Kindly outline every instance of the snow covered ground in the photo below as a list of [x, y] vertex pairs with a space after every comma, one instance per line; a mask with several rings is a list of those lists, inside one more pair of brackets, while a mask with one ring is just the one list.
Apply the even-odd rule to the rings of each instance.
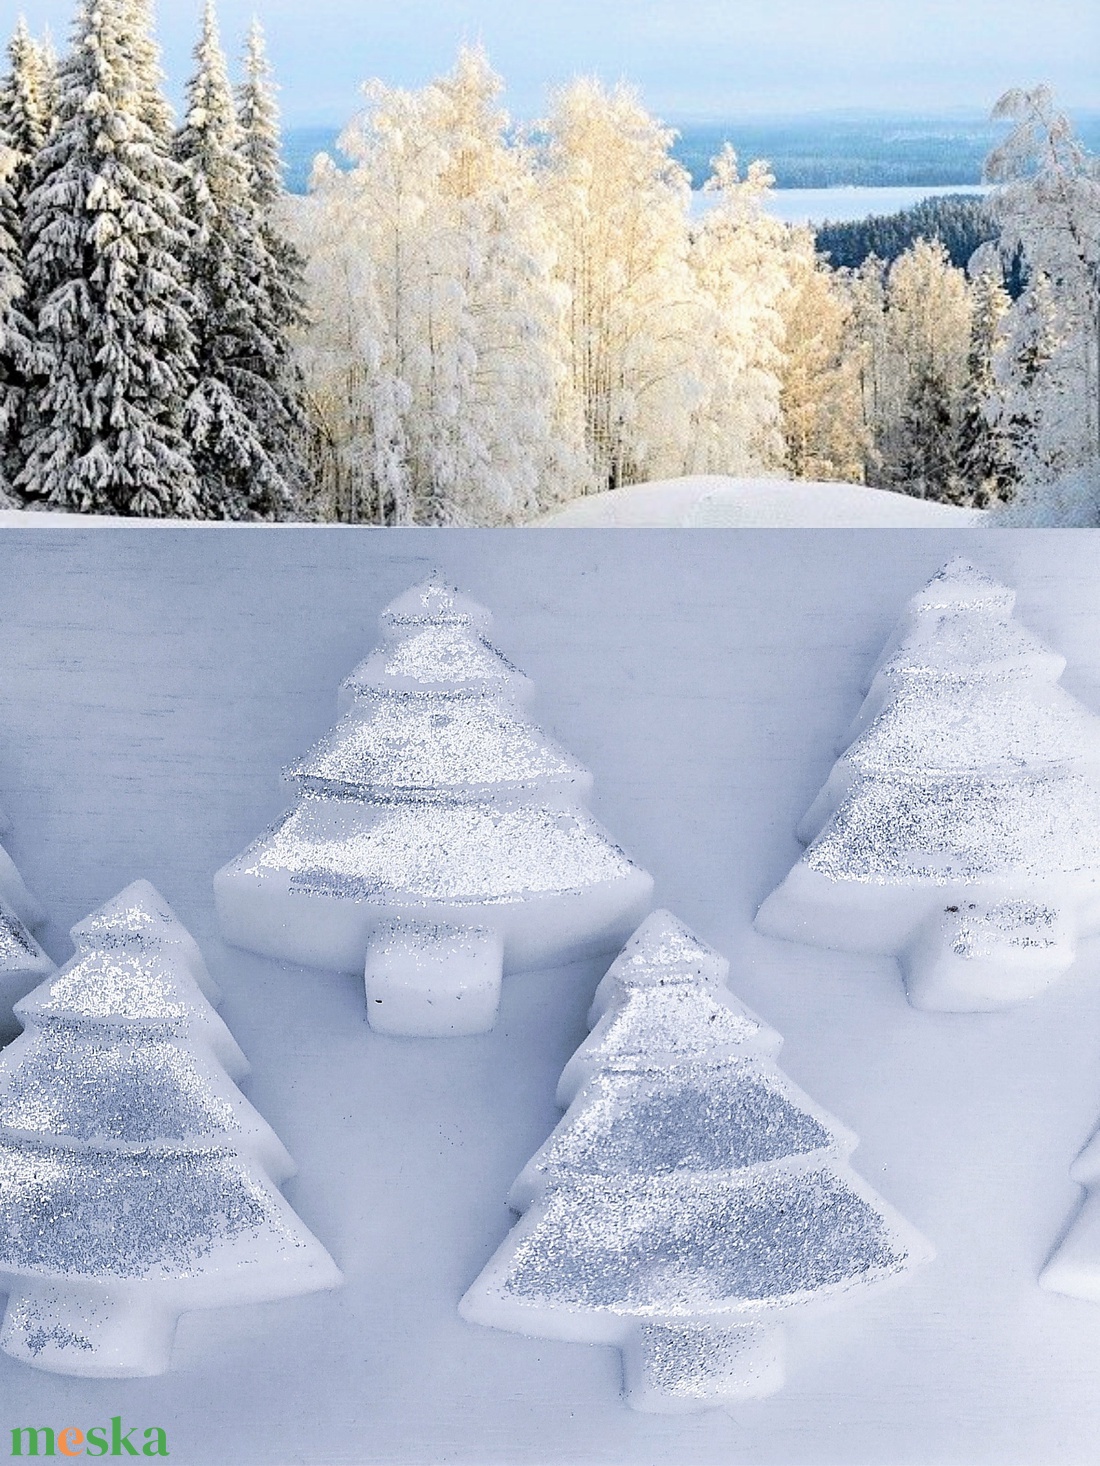
[[985, 521], [985, 514], [862, 486], [838, 483], [797, 482], [783, 479], [740, 479], [717, 476], [696, 476], [644, 484], [578, 499], [537, 521], [539, 526], [559, 528], [663, 527], [668, 528], [864, 528], [977, 527]]
[[[1010, 1014], [959, 1017], [920, 1014], [907, 1006], [894, 963], [774, 943], [751, 931], [751, 914], [796, 858], [795, 826], [822, 781], [901, 603], [953, 553], [969, 553], [1020, 590], [1019, 617], [1070, 658], [1065, 686], [1100, 710], [1098, 538], [1086, 531], [675, 534], [388, 533], [164, 528], [160, 534], [45, 527], [0, 533], [0, 799], [15, 822], [9, 850], [53, 917], [46, 941], [56, 959], [68, 956], [67, 927], [139, 874], [154, 880], [196, 934], [227, 997], [222, 1013], [255, 1067], [247, 1092], [301, 1165], [287, 1197], [346, 1271], [341, 1293], [184, 1317], [172, 1374], [152, 1381], [77, 1382], [33, 1372], [0, 1353], [0, 1441], [21, 1424], [164, 1426], [176, 1466], [938, 1466], [1093, 1466], [1100, 1432], [1100, 1307], [1039, 1291], [1034, 1278], [1079, 1196], [1067, 1168], [1100, 1117], [1100, 949], [1087, 943], [1076, 968], [1047, 998]], [[457, 1042], [388, 1039], [368, 1031], [357, 983], [225, 948], [216, 937], [210, 877], [289, 803], [277, 771], [333, 724], [337, 683], [375, 642], [375, 616], [388, 600], [436, 567], [496, 611], [498, 644], [536, 680], [535, 716], [596, 773], [593, 811], [657, 877], [657, 897], [732, 958], [733, 989], [785, 1035], [784, 1071], [861, 1137], [855, 1167], [938, 1247], [938, 1259], [901, 1289], [796, 1328], [785, 1392], [730, 1417], [646, 1418], [619, 1402], [617, 1351], [518, 1338], [464, 1324], [455, 1304], [508, 1229], [507, 1188], [558, 1119], [553, 1088], [580, 1038], [600, 963], [508, 979], [496, 1032]]]

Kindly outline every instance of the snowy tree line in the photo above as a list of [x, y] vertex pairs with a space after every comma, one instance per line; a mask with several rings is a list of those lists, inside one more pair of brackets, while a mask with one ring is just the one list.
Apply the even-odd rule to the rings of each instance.
[[463, 49], [452, 72], [417, 91], [371, 83], [365, 109], [341, 138], [342, 163], [319, 157], [307, 199], [284, 195], [274, 95], [258, 31], [250, 40], [244, 84], [233, 91], [209, 4], [181, 126], [175, 127], [163, 94], [148, 0], [82, 0], [69, 52], [58, 63], [19, 27], [0, 99], [0, 491], [11, 502], [92, 512], [237, 518], [318, 517], [381, 524], [519, 524], [576, 495], [693, 472], [849, 480], [967, 504], [1012, 501], [1020, 517], [1100, 520], [1100, 173], [1044, 90], [1009, 94], [999, 109], [1013, 126], [990, 162], [997, 236], [961, 269], [938, 242], [920, 237], [888, 264], [872, 256], [857, 268], [833, 268], [810, 231], [781, 225], [767, 208], [773, 178], [762, 162], [742, 170], [728, 144], [713, 162], [704, 210], [693, 203], [690, 175], [672, 156], [674, 134], [647, 113], [632, 90], [581, 78], [558, 91], [544, 120], [521, 133], [501, 109], [502, 84], [479, 49]]
[[274, 222], [283, 186], [278, 121], [261, 32], [255, 27], [249, 39], [244, 82], [233, 90], [211, 2], [206, 9], [183, 121], [177, 129], [163, 90], [149, 0], [82, 0], [65, 54], [58, 58], [20, 23], [9, 47], [10, 68], [0, 85], [0, 503], [91, 513], [224, 519], [281, 518], [299, 513], [304, 497], [306, 427], [288, 333], [301, 322], [300, 261]]
[[453, 73], [416, 92], [373, 84], [366, 109], [340, 140], [349, 169], [319, 158], [310, 198], [287, 205], [287, 222], [305, 259], [309, 322], [297, 354], [315, 432], [312, 476], [325, 513], [383, 523], [518, 523], [566, 498], [632, 483], [699, 472], [849, 480], [964, 504], [1047, 504], [1096, 477], [1097, 170], [1043, 89], [1010, 94], [998, 110], [1015, 125], [989, 164], [998, 186], [988, 206], [998, 238], [960, 268], [939, 241], [919, 237], [889, 264], [873, 256], [856, 269], [833, 269], [809, 231], [781, 225], [766, 208], [773, 179], [760, 162], [742, 174], [728, 145], [713, 162], [706, 211], [693, 209], [689, 176], [672, 156], [673, 134], [645, 112], [632, 91], [578, 79], [555, 95], [548, 118], [518, 137], [498, 104], [502, 85], [479, 50], [463, 50]]

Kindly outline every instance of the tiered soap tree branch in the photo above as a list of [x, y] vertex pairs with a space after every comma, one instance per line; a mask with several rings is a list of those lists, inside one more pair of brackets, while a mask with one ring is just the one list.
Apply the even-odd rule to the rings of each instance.
[[1042, 991], [1074, 962], [1077, 938], [1100, 930], [1100, 720], [1057, 685], [1066, 662], [1011, 619], [1016, 595], [963, 560], [955, 560], [913, 598], [872, 679], [850, 743], [799, 831], [810, 848], [756, 917], [758, 929], [769, 935], [840, 949], [898, 955], [913, 1005], [956, 1012], [1008, 1007]]
[[[44, 923], [44, 914], [37, 900], [32, 896], [7, 851], [0, 844], [0, 1042], [6, 1041], [20, 1031], [12, 1006], [54, 970], [54, 965], [31, 933]], [[9, 828], [6, 816], [0, 810], [0, 837], [6, 836]]]

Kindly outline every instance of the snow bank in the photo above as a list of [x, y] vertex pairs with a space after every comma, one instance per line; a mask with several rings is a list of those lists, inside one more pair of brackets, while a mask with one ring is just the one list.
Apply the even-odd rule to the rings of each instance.
[[535, 522], [539, 528], [655, 527], [860, 528], [978, 527], [987, 519], [982, 511], [966, 510], [887, 491], [843, 483], [798, 482], [780, 479], [740, 479], [717, 476], [695, 476], [634, 486], [579, 499]]

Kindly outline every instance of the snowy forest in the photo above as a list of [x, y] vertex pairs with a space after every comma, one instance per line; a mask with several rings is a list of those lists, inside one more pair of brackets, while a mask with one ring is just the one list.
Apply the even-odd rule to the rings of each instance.
[[1008, 130], [987, 161], [986, 241], [963, 263], [934, 238], [918, 237], [888, 262], [873, 254], [857, 267], [835, 265], [812, 230], [781, 224], [767, 209], [774, 181], [765, 162], [742, 164], [728, 142], [714, 159], [701, 206], [672, 150], [676, 134], [646, 111], [634, 90], [582, 78], [562, 86], [537, 124], [515, 127], [502, 108], [503, 83], [479, 48], [463, 48], [451, 73], [415, 91], [373, 82], [335, 157], [318, 157], [307, 198], [285, 193], [276, 92], [257, 25], [235, 84], [208, 3], [179, 121], [167, 101], [149, 0], [80, 0], [64, 55], [17, 26], [0, 86], [0, 506], [99, 514], [239, 520], [321, 519], [384, 525], [520, 525], [578, 495], [689, 473], [847, 481], [974, 507], [996, 506], [1007, 523], [1100, 525], [1100, 161], [1083, 147], [1046, 87], [1009, 92], [995, 108]]

